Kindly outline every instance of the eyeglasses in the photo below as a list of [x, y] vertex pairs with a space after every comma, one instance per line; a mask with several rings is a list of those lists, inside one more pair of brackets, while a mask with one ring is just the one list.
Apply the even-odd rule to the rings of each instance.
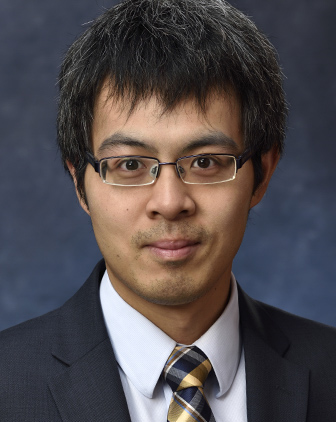
[[174, 162], [161, 162], [156, 158], [144, 156], [133, 155], [115, 156], [103, 158], [97, 161], [91, 153], [86, 152], [87, 161], [93, 166], [95, 170], [106, 184], [120, 186], [143, 186], [153, 184], [159, 176], [161, 166], [166, 165], [174, 165], [179, 178], [186, 184], [213, 184], [226, 182], [235, 179], [237, 172], [252, 155], [250, 151], [246, 150], [243, 154], [238, 157], [228, 154], [202, 154], [186, 156], [179, 158]]

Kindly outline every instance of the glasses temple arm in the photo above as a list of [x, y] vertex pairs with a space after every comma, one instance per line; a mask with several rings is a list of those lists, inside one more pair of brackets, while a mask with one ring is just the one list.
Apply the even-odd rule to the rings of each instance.
[[253, 154], [252, 154], [251, 150], [247, 149], [245, 152], [236, 159], [237, 167], [237, 172], [243, 165], [243, 164], [251, 158]]
[[100, 174], [100, 167], [99, 162], [96, 161], [94, 157], [91, 153], [87, 151], [85, 154], [86, 154], [86, 158], [89, 164], [90, 163], [92, 165], [96, 172]]

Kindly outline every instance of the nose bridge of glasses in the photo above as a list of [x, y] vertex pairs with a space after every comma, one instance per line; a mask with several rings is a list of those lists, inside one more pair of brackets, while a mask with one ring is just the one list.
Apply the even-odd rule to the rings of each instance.
[[158, 164], [159, 166], [156, 177], [158, 178], [160, 174], [161, 166], [167, 165], [171, 165], [176, 167], [175, 168], [177, 174], [180, 179], [181, 177], [180, 171], [178, 167], [178, 163], [177, 161], [175, 162], [159, 162]]

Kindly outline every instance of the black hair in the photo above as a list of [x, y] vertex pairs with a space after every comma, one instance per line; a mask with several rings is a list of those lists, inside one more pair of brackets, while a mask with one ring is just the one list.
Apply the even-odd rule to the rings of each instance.
[[104, 82], [108, 79], [110, 83], [110, 94], [117, 99], [129, 99], [130, 114], [138, 102], [154, 95], [160, 100], [165, 111], [173, 110], [176, 105], [192, 97], [202, 112], [206, 113], [206, 103], [210, 93], [216, 92], [222, 95], [233, 91], [240, 103], [245, 146], [253, 152], [253, 161], [256, 188], [262, 180], [261, 156], [275, 146], [280, 155], [283, 150], [287, 110], [282, 84], [282, 75], [274, 47], [249, 18], [224, 0], [124, 0], [97, 18], [92, 24], [70, 47], [63, 62], [59, 79], [60, 93], [58, 119], [58, 140], [64, 166], [68, 160], [74, 166], [78, 191], [85, 200], [84, 176], [87, 163], [84, 152], [91, 149], [91, 132], [94, 104]]

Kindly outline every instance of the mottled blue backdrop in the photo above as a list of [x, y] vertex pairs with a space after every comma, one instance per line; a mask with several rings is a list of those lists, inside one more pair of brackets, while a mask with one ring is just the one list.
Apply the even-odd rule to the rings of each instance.
[[[55, 123], [57, 96], [56, 80], [62, 56], [75, 37], [83, 30], [83, 26], [115, 2], [104, 0], [0, 0], [0, 117], [1, 121], [0, 190], [0, 329], [41, 314], [62, 304], [83, 282], [100, 256], [88, 218], [78, 205], [72, 183], [62, 169], [55, 141]], [[246, 236], [234, 266], [235, 273], [242, 286], [254, 297], [303, 316], [336, 326], [336, 226], [335, 163], [336, 147], [335, 136], [336, 104], [336, 4], [335, 0], [235, 0], [234, 4], [249, 14], [270, 38], [279, 51], [282, 66], [287, 77], [285, 84], [291, 109], [286, 152], [263, 201], [251, 214]]]

